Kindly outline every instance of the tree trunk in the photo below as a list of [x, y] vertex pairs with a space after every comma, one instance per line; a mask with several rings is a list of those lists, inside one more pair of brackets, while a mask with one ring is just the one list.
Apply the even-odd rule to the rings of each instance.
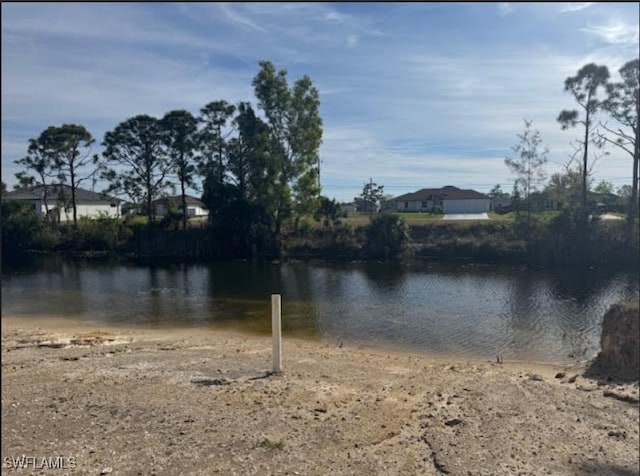
[[45, 218], [48, 222], [50, 219], [49, 215], [48, 200], [48, 195], [47, 184], [46, 184], [44, 176], [41, 176], [42, 183], [43, 189], [43, 201], [45, 209]]
[[146, 187], [147, 193], [146, 200], [148, 223], [148, 227], [150, 228], [154, 226], [155, 216], [155, 211], [152, 206], [152, 188], [150, 178], [147, 173], [146, 182]]
[[71, 168], [70, 177], [71, 175], [71, 197], [73, 213], [73, 220], [74, 228], [77, 228], [77, 216], [76, 197], [76, 193], [75, 174], [73, 170], [73, 168]]
[[221, 126], [218, 126], [218, 158], [219, 164], [218, 162], [219, 170], [219, 184], [221, 189], [222, 189], [223, 183], [223, 166], [222, 149]]
[[[588, 163], [588, 148], [589, 136], [590, 114], [588, 107], [587, 106], [586, 113], [585, 129], [584, 148], [583, 159], [582, 182], [582, 214], [586, 216], [587, 196], [587, 175], [588, 171], [587, 167]], [[587, 100], [587, 105], [589, 104], [590, 98], [590, 94]]]
[[634, 150], [634, 158], [632, 192], [632, 204], [630, 208], [630, 212], [631, 217], [628, 218], [630, 222], [632, 231], [635, 226], [635, 220], [638, 214], [638, 192], [640, 165], [640, 138], [638, 137], [640, 130], [639, 118], [640, 116], [640, 97], [636, 95], [636, 121], [634, 133], [635, 133]]
[[185, 187], [184, 180], [181, 180], [181, 196], [182, 214], [183, 230], [187, 230], [187, 209], [186, 204]]
[[638, 129], [636, 125], [636, 137], [634, 145], [633, 172], [632, 192], [628, 209], [627, 224], [628, 222], [628, 237], [631, 241], [635, 233], [635, 225], [638, 212], [638, 186], [640, 162], [640, 144], [638, 138]]

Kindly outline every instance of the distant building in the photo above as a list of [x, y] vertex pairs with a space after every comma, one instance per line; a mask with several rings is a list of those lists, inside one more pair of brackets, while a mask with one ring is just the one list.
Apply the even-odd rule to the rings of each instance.
[[[535, 211], [548, 211], [557, 210], [559, 207], [557, 202], [549, 196], [549, 193], [545, 192], [541, 192], [535, 191], [530, 194], [529, 198], [531, 209]], [[528, 207], [525, 200], [524, 208]]]
[[339, 204], [341, 210], [348, 213], [352, 213], [357, 211], [357, 207], [355, 203], [353, 202], [344, 202]]
[[427, 188], [411, 193], [402, 195], [389, 200], [395, 204], [394, 210], [401, 212], [441, 212], [447, 214], [468, 214], [489, 212], [490, 208], [490, 200], [488, 196], [474, 190], [466, 189], [462, 189], [452, 186], [447, 186], [437, 189]]
[[[177, 210], [180, 210], [182, 206], [182, 196], [178, 194], [177, 196], [165, 197], [152, 202], [155, 208], [155, 212], [158, 217], [162, 217], [167, 216], [169, 209], [173, 208]], [[189, 195], [185, 195], [185, 198], [187, 210], [187, 216], [190, 217], [204, 216], [208, 215], [208, 210], [203, 202], [197, 198]]]
[[496, 212], [500, 212], [509, 210], [510, 211], [512, 207], [512, 199], [507, 196], [505, 197], [496, 197], [490, 199], [490, 209]]
[[[31, 203], [37, 215], [42, 216], [47, 215], [52, 219], [58, 222], [67, 222], [73, 220], [73, 208], [71, 202], [71, 187], [65, 184], [45, 185], [39, 185], [26, 187], [7, 192], [3, 195], [2, 200], [14, 200]], [[120, 200], [101, 193], [94, 192], [80, 188], [76, 188], [75, 193], [77, 217], [97, 218], [102, 216], [115, 217], [120, 217]], [[47, 207], [45, 207], [45, 189], [47, 198]]]

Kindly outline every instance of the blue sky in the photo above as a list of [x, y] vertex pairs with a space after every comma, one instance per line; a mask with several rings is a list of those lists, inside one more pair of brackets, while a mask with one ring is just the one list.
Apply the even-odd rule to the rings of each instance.
[[[127, 118], [143, 113], [160, 117], [171, 109], [186, 109], [195, 114], [208, 102], [221, 99], [256, 103], [251, 84], [260, 60], [271, 60], [278, 69], [286, 67], [290, 84], [307, 73], [320, 92], [323, 139], [321, 150], [323, 195], [349, 202], [370, 179], [385, 186], [385, 192], [395, 196], [422, 188], [452, 185], [487, 192], [497, 183], [510, 192], [514, 180], [504, 163], [523, 128], [523, 118], [532, 120], [550, 151], [547, 173], [559, 172], [572, 151], [571, 141], [579, 137], [579, 129], [562, 131], [555, 119], [560, 111], [576, 105], [563, 88], [565, 79], [589, 62], [606, 65], [616, 81], [618, 69], [626, 62], [639, 56], [638, 3], [145, 3], [2, 3], [2, 180], [12, 189], [19, 168], [12, 162], [26, 154], [27, 142], [51, 124], [81, 123], [97, 138], [96, 153], [105, 133]], [[631, 183], [631, 159], [611, 147], [611, 155], [596, 163], [594, 179], [612, 181], [616, 187]]]

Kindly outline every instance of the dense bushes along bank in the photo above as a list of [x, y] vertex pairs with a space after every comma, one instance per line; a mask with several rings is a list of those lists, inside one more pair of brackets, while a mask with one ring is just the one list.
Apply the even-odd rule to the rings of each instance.
[[232, 239], [207, 227], [184, 230], [149, 229], [140, 223], [106, 218], [80, 221], [77, 228], [48, 224], [33, 218], [26, 210], [4, 204], [2, 232], [3, 254], [23, 250], [81, 253], [106, 253], [139, 258], [191, 261], [234, 259], [255, 257], [259, 259], [285, 258], [364, 259], [407, 259], [466, 260], [552, 266], [602, 266], [638, 269], [638, 244], [637, 221], [634, 236], [629, 238], [625, 221], [591, 221], [586, 232], [579, 232], [570, 215], [562, 215], [546, 221], [518, 219], [511, 221], [461, 222], [435, 221], [408, 226], [399, 215], [377, 215], [366, 225], [355, 227], [342, 223], [321, 226], [312, 222], [301, 222], [296, 230], [285, 230], [279, 243], [274, 243], [269, 237], [250, 243]]
[[[407, 239], [399, 238], [403, 243], [400, 252], [394, 253], [393, 241], [384, 243], [385, 237], [394, 236], [394, 232], [377, 230], [370, 225], [355, 229], [316, 229], [303, 237], [289, 237], [287, 255], [296, 258], [310, 257], [360, 259], [401, 257], [407, 259], [431, 259], [440, 261], [461, 260], [496, 263], [517, 263], [552, 267], [583, 266], [603, 266], [629, 269], [638, 268], [638, 234], [629, 240], [625, 221], [592, 221], [586, 234], [579, 236], [576, 227], [571, 225], [571, 218], [561, 215], [551, 220], [526, 223], [522, 220], [508, 221], [459, 222], [433, 221], [417, 225], [406, 226]], [[401, 236], [400, 232], [396, 230], [396, 236]]]
[[557, 222], [535, 225], [528, 229], [520, 230], [518, 222], [472, 223], [436, 223], [412, 227], [412, 245], [415, 255], [425, 257], [436, 257], [440, 259], [452, 259], [463, 257], [479, 261], [500, 262], [518, 262], [535, 265], [550, 266], [607, 266], [625, 268], [638, 268], [638, 243], [637, 234], [631, 241], [626, 235], [625, 223], [621, 221], [598, 221], [590, 224], [588, 233], [581, 237], [577, 235], [577, 230], [559, 227]]

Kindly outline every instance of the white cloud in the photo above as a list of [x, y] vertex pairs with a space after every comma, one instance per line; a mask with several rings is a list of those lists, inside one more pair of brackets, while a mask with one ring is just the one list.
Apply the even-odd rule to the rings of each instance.
[[498, 11], [500, 16], [506, 16], [514, 12], [515, 10], [514, 6], [510, 3], [506, 2], [500, 2], [498, 5]]
[[[171, 109], [184, 108], [194, 112], [213, 99], [255, 101], [251, 85], [259, 60], [267, 59], [288, 70], [290, 82], [307, 73], [319, 89], [324, 130], [322, 149], [322, 182], [327, 195], [351, 200], [369, 177], [385, 185], [385, 191], [396, 195], [426, 186], [456, 185], [488, 191], [496, 183], [508, 184], [511, 180], [503, 161], [523, 127], [522, 117], [531, 118], [551, 150], [550, 161], [565, 163], [569, 140], [580, 134], [578, 130], [562, 131], [555, 120], [559, 110], [576, 106], [563, 90], [564, 79], [589, 62], [607, 65], [612, 73], [637, 53], [637, 42], [618, 43], [618, 39], [633, 38], [633, 26], [612, 22], [586, 29], [596, 47], [587, 47], [583, 35], [574, 35], [576, 15], [554, 15], [556, 30], [548, 29], [535, 38], [520, 34], [522, 28], [549, 18], [549, 9], [529, 9], [531, 13], [525, 20], [514, 14], [507, 23], [495, 18], [495, 5], [381, 4], [372, 9], [353, 5], [304, 3], [282, 4], [268, 3], [216, 4], [180, 3], [148, 8], [141, 4], [3, 4], [2, 31], [2, 177], [15, 173], [11, 161], [25, 153], [27, 139], [40, 133], [46, 126], [71, 121], [85, 124], [97, 139], [131, 115], [145, 113], [158, 116]], [[597, 169], [602, 178], [623, 180], [628, 161], [613, 157]], [[601, 22], [606, 3], [598, 6], [598, 18], [590, 8], [582, 11], [592, 21]], [[514, 6], [507, 4], [500, 9], [510, 13]]]
[[575, 12], [583, 10], [592, 6], [595, 2], [569, 2], [564, 4], [560, 10], [561, 13]]
[[3, 8], [4, 17], [11, 16], [11, 21], [2, 21], [3, 44], [7, 39], [13, 44], [20, 45], [26, 42], [35, 47], [38, 38], [47, 38], [53, 41], [60, 41], [65, 48], [74, 43], [93, 41], [107, 42], [120, 45], [126, 44], [145, 45], [184, 46], [192, 48], [211, 47], [210, 43], [203, 38], [187, 30], [173, 30], [170, 35], [166, 33], [172, 27], [160, 18], [155, 18], [140, 12], [135, 4], [127, 8], [119, 4], [67, 4], [65, 9], [58, 4], [20, 5], [10, 5], [19, 13], [7, 14], [14, 11]]
[[219, 9], [223, 14], [225, 18], [234, 24], [242, 27], [246, 27], [251, 30], [255, 30], [261, 32], [265, 32], [268, 30], [255, 23], [245, 16], [241, 15], [236, 9], [236, 5], [227, 3], [219, 3], [215, 5], [217, 5]]
[[[128, 55], [117, 50], [106, 50], [100, 58], [90, 57], [78, 59], [76, 66], [71, 66], [65, 61], [58, 65], [45, 61], [26, 61], [17, 54], [8, 54], [11, 67], [3, 68], [2, 116], [18, 122], [36, 121], [50, 121], [57, 117], [76, 122], [101, 120], [112, 121], [114, 125], [132, 115], [143, 113], [159, 116], [171, 108], [198, 109], [211, 100], [223, 97], [230, 101], [247, 100], [252, 94], [249, 82], [243, 75], [203, 67], [198, 63], [159, 56], [153, 53]], [[210, 89], [210, 84], [220, 84], [214, 92]]]
[[[380, 61], [387, 68], [383, 71], [370, 71], [371, 65], [359, 64], [360, 75], [353, 77], [345, 84], [354, 90], [348, 103], [351, 110], [363, 111], [357, 129], [345, 127], [336, 131], [327, 130], [331, 123], [326, 121], [324, 143], [321, 151], [324, 162], [323, 175], [331, 181], [350, 181], [357, 186], [370, 175], [380, 183], [389, 184], [387, 191], [396, 195], [423, 186], [450, 184], [473, 187], [487, 191], [496, 183], [509, 185], [512, 181], [504, 164], [504, 157], [509, 154], [523, 128], [523, 118], [533, 119], [533, 126], [541, 131], [543, 142], [550, 147], [548, 174], [560, 171], [568, 159], [567, 152], [569, 142], [580, 133], [576, 130], [562, 131], [556, 119], [561, 109], [574, 107], [571, 97], [563, 91], [563, 80], [590, 61], [612, 65], [624, 58], [620, 52], [616, 56], [606, 52], [583, 56], [561, 54], [548, 48], [530, 51], [528, 56], [516, 54], [499, 58], [485, 58], [472, 54], [457, 57], [455, 61], [443, 55], [431, 54], [417, 54]], [[604, 166], [595, 170], [599, 177], [623, 181], [625, 168], [617, 157]], [[362, 94], [367, 90], [385, 92], [380, 94]], [[383, 85], [393, 84], [392, 89]], [[351, 197], [340, 195], [345, 200]]]
[[345, 20], [344, 16], [335, 11], [331, 10], [324, 15], [324, 19], [328, 21], [334, 21], [340, 23], [341, 23]]
[[640, 28], [637, 22], [635, 23], [627, 23], [619, 19], [617, 20], [611, 20], [606, 24], [586, 27], [581, 30], [595, 35], [609, 43], [616, 44], [633, 44], [637, 45], [639, 41], [639, 32]]

